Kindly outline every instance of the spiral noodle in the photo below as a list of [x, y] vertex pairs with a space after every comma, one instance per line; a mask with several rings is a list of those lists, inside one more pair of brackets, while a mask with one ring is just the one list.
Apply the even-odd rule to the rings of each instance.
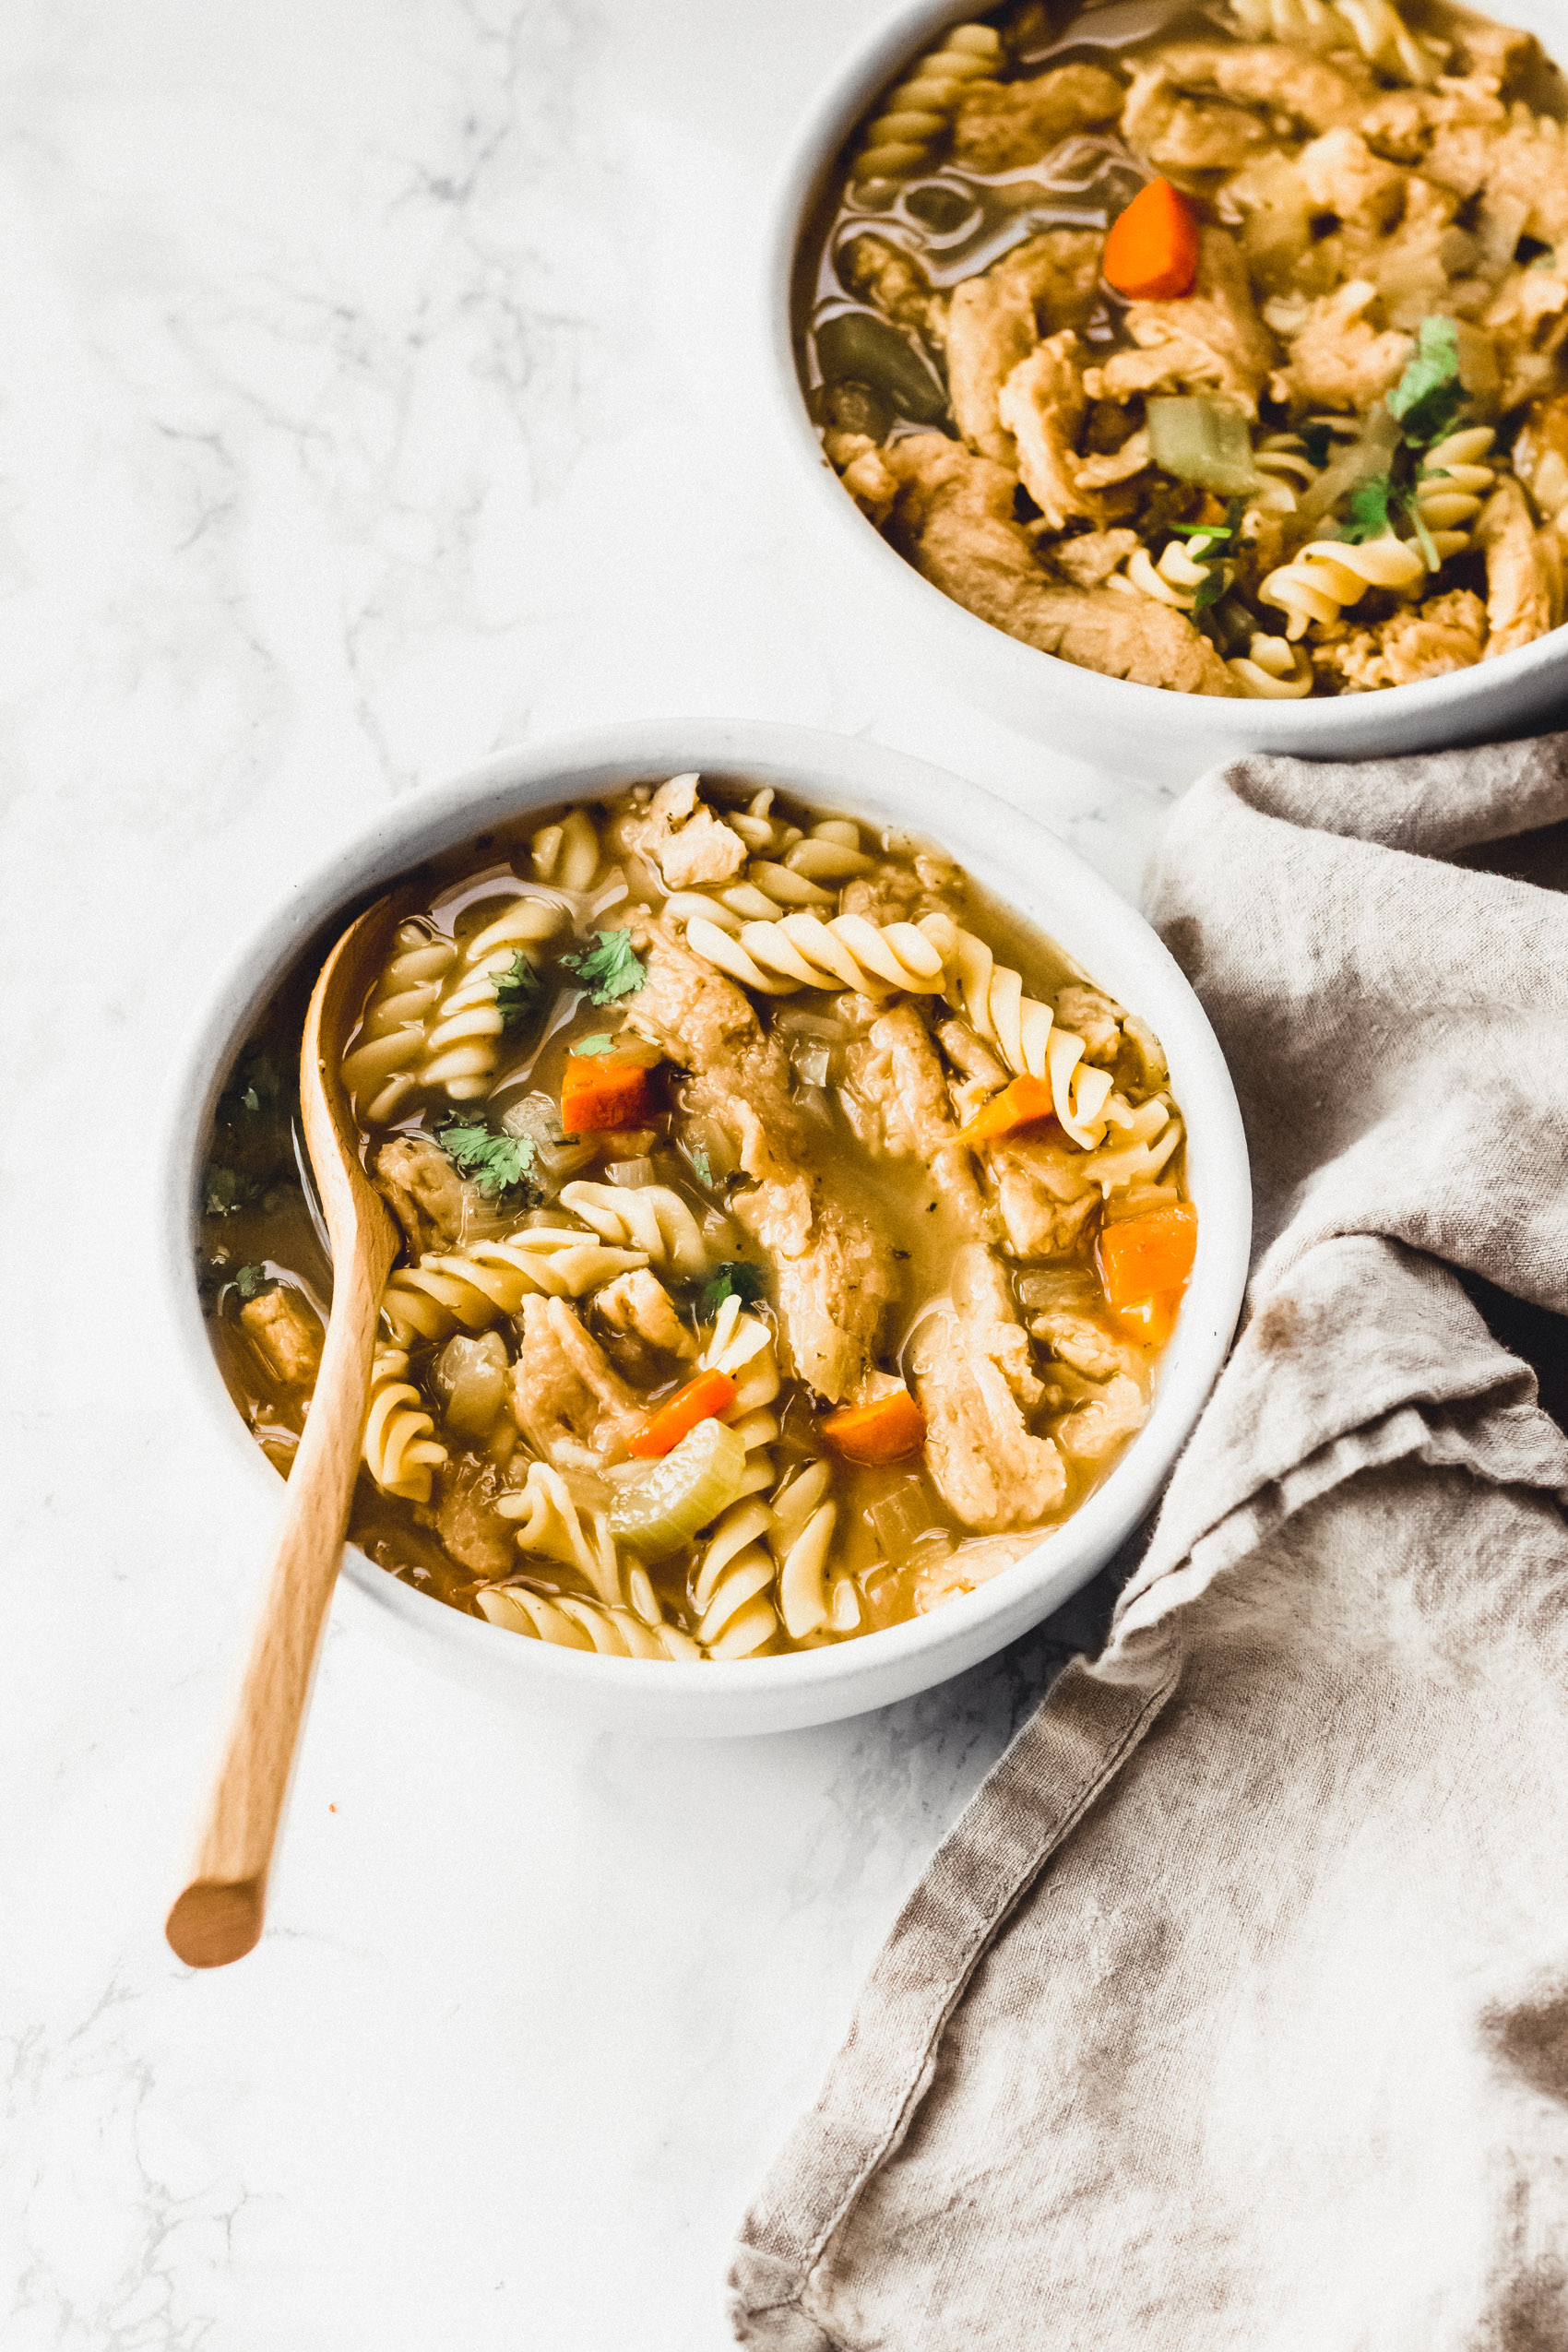
[[439, 1088], [454, 1100], [471, 1100], [487, 1092], [505, 1021], [496, 999], [496, 981], [511, 969], [519, 950], [542, 944], [560, 929], [564, 919], [561, 907], [539, 897], [520, 897], [463, 946], [437, 938], [417, 921], [402, 924], [394, 937], [394, 952], [368, 997], [355, 1043], [340, 1068], [359, 1124], [386, 1124], [416, 1088]]
[[1492, 466], [1479, 462], [1491, 447], [1495, 436], [1491, 428], [1478, 427], [1458, 431], [1425, 451], [1415, 484], [1416, 511], [1429, 533], [1440, 564], [1469, 546], [1471, 528], [1496, 480]]
[[601, 849], [597, 828], [584, 809], [573, 809], [561, 823], [545, 827], [533, 837], [530, 845], [535, 873], [540, 880], [568, 891], [579, 892], [588, 890], [598, 872]]
[[1286, 639], [1259, 631], [1253, 636], [1248, 656], [1231, 658], [1227, 665], [1247, 696], [1259, 699], [1301, 699], [1310, 694], [1313, 683], [1312, 670], [1304, 658], [1295, 653]]
[[362, 1458], [381, 1491], [422, 1504], [430, 1500], [433, 1467], [447, 1461], [447, 1448], [434, 1437], [434, 1419], [424, 1408], [419, 1391], [407, 1378], [409, 1358], [404, 1348], [378, 1348], [374, 1353], [362, 1445]]
[[606, 1606], [623, 1603], [617, 1549], [610, 1533], [608, 1510], [588, 1512], [587, 1524], [560, 1472], [540, 1460], [530, 1462], [523, 1488], [500, 1495], [493, 1506], [501, 1516], [519, 1522], [517, 1540], [521, 1550], [577, 1570]]
[[876, 996], [895, 990], [932, 995], [943, 987], [943, 958], [917, 925], [900, 922], [880, 927], [859, 915], [839, 915], [827, 921], [808, 914], [791, 914], [770, 924], [745, 923], [736, 937], [700, 916], [688, 921], [686, 939], [693, 952], [751, 988], [771, 995], [788, 994], [801, 986], [833, 990], [847, 986]]
[[1266, 575], [1258, 590], [1259, 599], [1288, 614], [1287, 636], [1292, 642], [1301, 637], [1312, 621], [1327, 625], [1337, 619], [1342, 607], [1356, 604], [1370, 586], [1398, 590], [1412, 588], [1422, 576], [1426, 567], [1416, 546], [1390, 535], [1360, 543], [1314, 540], [1300, 551], [1290, 563]]
[[1107, 1105], [1106, 1141], [1080, 1164], [1086, 1176], [1099, 1186], [1104, 1197], [1129, 1185], [1155, 1182], [1174, 1154], [1185, 1130], [1165, 1098], [1158, 1096], [1134, 1109], [1119, 1095], [1112, 1095]]
[[774, 1336], [768, 1324], [759, 1317], [743, 1313], [739, 1298], [733, 1294], [723, 1303], [698, 1358], [699, 1369], [722, 1371], [736, 1384], [737, 1397], [723, 1418], [734, 1422], [770, 1404], [778, 1395], [780, 1384]]
[[1182, 540], [1170, 540], [1156, 564], [1145, 547], [1136, 548], [1127, 560], [1124, 571], [1114, 576], [1110, 585], [1125, 589], [1130, 587], [1144, 596], [1182, 611], [1192, 611], [1197, 590], [1209, 577], [1208, 568], [1190, 557]]
[[728, 814], [726, 820], [754, 851], [770, 850], [778, 854], [753, 857], [743, 877], [733, 884], [710, 891], [679, 891], [669, 897], [663, 911], [673, 921], [704, 920], [734, 935], [748, 922], [778, 921], [784, 914], [834, 907], [838, 885], [873, 869], [875, 861], [861, 847], [860, 828], [849, 820], [824, 820], [805, 834], [762, 814], [762, 804], [771, 802], [771, 791], [758, 794], [748, 812]]
[[775, 1481], [770, 1445], [778, 1434], [778, 1422], [769, 1408], [780, 1386], [773, 1333], [758, 1316], [745, 1314], [738, 1298], [731, 1296], [707, 1334], [699, 1362], [704, 1369], [723, 1369], [737, 1384], [737, 1400], [722, 1418], [745, 1442], [748, 1456], [740, 1492], [708, 1532], [692, 1583], [691, 1597], [698, 1616], [697, 1638], [708, 1657], [723, 1659], [750, 1656], [773, 1636], [778, 1621], [769, 1593], [776, 1566], [760, 1541], [774, 1526], [774, 1514], [762, 1497]]
[[1001, 61], [1001, 39], [991, 27], [970, 22], [951, 29], [939, 46], [925, 55], [889, 96], [881, 113], [867, 127], [864, 148], [853, 166], [857, 180], [904, 175], [925, 160], [956, 113], [958, 102], [971, 82], [993, 73]]
[[1308, 456], [1304, 440], [1295, 434], [1282, 433], [1267, 435], [1253, 451], [1253, 464], [1265, 485], [1253, 502], [1255, 511], [1283, 517], [1297, 512], [1300, 493], [1316, 480], [1318, 471]]
[[562, 1206], [592, 1228], [603, 1243], [643, 1253], [646, 1263], [685, 1278], [695, 1278], [708, 1271], [710, 1260], [695, 1216], [686, 1202], [671, 1187], [653, 1185], [632, 1188], [578, 1181], [564, 1186], [560, 1197]]
[[698, 1662], [702, 1655], [696, 1644], [680, 1629], [661, 1619], [652, 1625], [630, 1609], [560, 1594], [547, 1596], [521, 1584], [485, 1586], [476, 1597], [477, 1607], [492, 1624], [551, 1645], [609, 1656], [675, 1662]]
[[1250, 36], [1323, 49], [1343, 46], [1348, 33], [1369, 64], [1416, 83], [1431, 83], [1440, 72], [1438, 58], [1411, 35], [1389, 0], [1232, 0], [1233, 13]]
[[926, 917], [920, 927], [944, 954], [946, 1001], [963, 1013], [977, 1034], [997, 1047], [1007, 1065], [1016, 1073], [1050, 1081], [1056, 1116], [1069, 1137], [1087, 1150], [1099, 1141], [1101, 1114], [1113, 1085], [1109, 1073], [1085, 1062], [1084, 1039], [1055, 1026], [1052, 1008], [1023, 995], [1022, 977], [1016, 969], [997, 965], [987, 944], [939, 914]]
[[609, 1247], [574, 1229], [530, 1227], [510, 1241], [477, 1240], [460, 1253], [427, 1255], [410, 1266], [395, 1269], [383, 1296], [382, 1314], [397, 1344], [405, 1347], [417, 1338], [441, 1339], [458, 1327], [476, 1332], [516, 1312], [529, 1293], [576, 1299], [618, 1273], [642, 1268], [648, 1261], [642, 1251]]

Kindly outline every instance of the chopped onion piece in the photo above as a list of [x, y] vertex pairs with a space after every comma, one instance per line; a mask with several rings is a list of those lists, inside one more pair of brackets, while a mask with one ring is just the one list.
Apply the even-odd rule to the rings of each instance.
[[1146, 408], [1153, 463], [1176, 478], [1231, 497], [1250, 495], [1261, 486], [1253, 460], [1248, 422], [1239, 410], [1206, 395], [1150, 398]]
[[642, 1156], [608, 1165], [605, 1172], [608, 1182], [635, 1190], [650, 1184], [655, 1181], [654, 1165], [651, 1157]]

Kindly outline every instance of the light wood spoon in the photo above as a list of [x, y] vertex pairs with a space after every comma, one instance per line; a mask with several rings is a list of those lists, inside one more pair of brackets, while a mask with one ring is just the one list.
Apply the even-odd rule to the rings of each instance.
[[263, 1591], [247, 1658], [196, 1844], [191, 1876], [168, 1913], [165, 1934], [176, 1955], [195, 1967], [223, 1966], [252, 1950], [262, 1931], [267, 1880], [324, 1626], [339, 1566], [356, 1477], [381, 1297], [398, 1246], [397, 1228], [361, 1165], [357, 1131], [339, 1074], [343, 1045], [386, 953], [398, 909], [383, 898], [341, 935], [321, 971], [311, 998], [301, 1045], [301, 1098], [304, 1135], [331, 1246], [334, 1290], [319, 1374], [287, 1485], [280, 1534]]

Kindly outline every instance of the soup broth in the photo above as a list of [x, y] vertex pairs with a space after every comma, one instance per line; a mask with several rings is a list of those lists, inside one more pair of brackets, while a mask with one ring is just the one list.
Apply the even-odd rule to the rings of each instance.
[[[1158, 1039], [1033, 929], [988, 899], [939, 849], [728, 780], [681, 777], [496, 833], [413, 875], [341, 1069], [370, 1170], [403, 1235], [385, 1299], [350, 1538], [391, 1574], [510, 1633], [604, 1653], [682, 1660], [749, 1657], [849, 1639], [938, 1606], [1001, 1572], [1064, 1521], [1105, 1478], [1145, 1420], [1196, 1246], [1182, 1172], [1182, 1127]], [[300, 1135], [295, 1073], [316, 951], [284, 983], [219, 1101], [206, 1182], [200, 1265], [213, 1344], [232, 1393], [266, 1453], [286, 1475], [314, 1384], [332, 1281]]]
[[839, 159], [800, 251], [794, 319], [802, 384], [828, 457], [871, 521], [932, 585], [1010, 635], [1079, 666], [1166, 689], [1277, 700], [1365, 692], [1443, 674], [1526, 645], [1562, 623], [1568, 502], [1568, 89], [1533, 40], [1473, 13], [1376, 0], [1111, 0], [1075, 9], [1023, 0], [935, 38], [879, 96]]

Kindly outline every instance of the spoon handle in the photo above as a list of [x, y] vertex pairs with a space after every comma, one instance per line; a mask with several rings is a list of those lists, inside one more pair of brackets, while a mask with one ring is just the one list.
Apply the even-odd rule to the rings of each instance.
[[380, 1297], [392, 1253], [384, 1245], [352, 1253], [336, 1283], [318, 1379], [287, 1485], [282, 1523], [186, 1883], [168, 1913], [165, 1936], [177, 1955], [194, 1967], [220, 1966], [247, 1954], [262, 1932], [268, 1874], [342, 1547], [357, 1471]]

